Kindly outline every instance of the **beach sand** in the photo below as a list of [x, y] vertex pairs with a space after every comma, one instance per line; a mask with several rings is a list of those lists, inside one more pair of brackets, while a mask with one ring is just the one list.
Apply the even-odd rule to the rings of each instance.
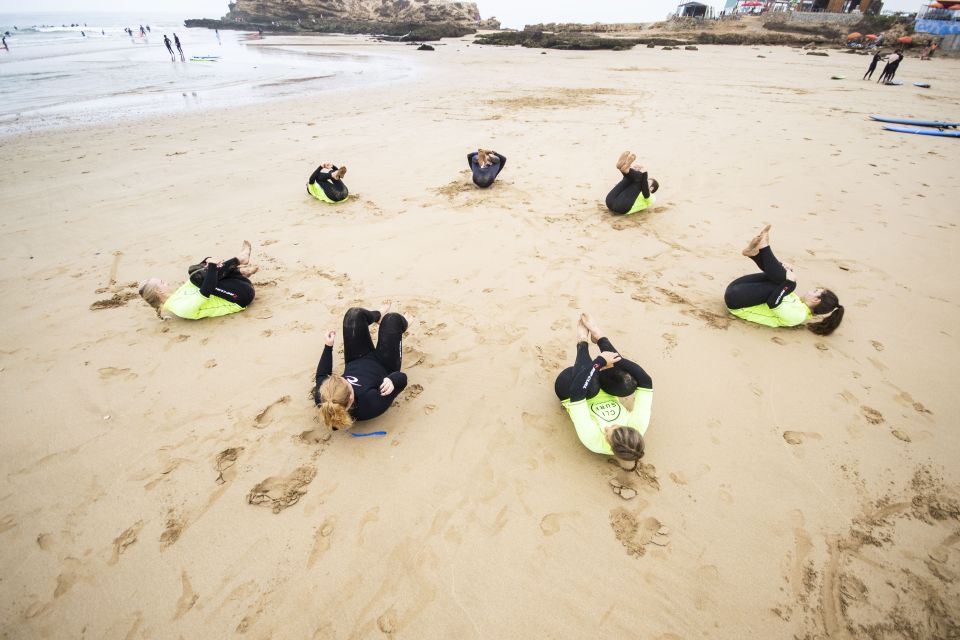
[[[420, 68], [415, 80], [259, 105], [83, 129], [38, 132], [4, 140], [2, 178], [2, 438], [0, 446], [0, 637], [19, 638], [611, 638], [946, 638], [960, 630], [960, 516], [958, 350], [958, 141], [886, 132], [866, 115], [957, 119], [960, 60], [908, 58], [900, 68], [901, 88], [859, 81], [869, 59], [835, 52], [816, 58], [791, 48], [702, 47], [697, 51], [572, 52], [486, 48], [448, 39], [432, 53], [397, 44], [321, 38], [312, 41], [412, 58]], [[409, 386], [387, 414], [357, 431], [385, 430], [386, 437], [352, 438], [320, 426], [309, 392], [324, 336], [353, 304], [373, 307], [385, 298], [414, 319], [403, 347]], [[554, 376], [574, 359], [576, 320], [581, 310], [593, 313], [620, 351], [652, 373], [656, 391], [642, 472], [633, 475], [583, 448], [552, 391]], [[748, 324], [726, 315], [721, 296], [728, 281], [754, 269], [739, 251], [765, 221], [779, 258], [795, 264], [801, 290], [830, 286], [847, 309], [842, 327], [830, 337]], [[152, 275], [179, 282], [187, 265], [207, 255], [230, 256], [246, 238], [255, 245], [257, 301], [242, 314], [199, 322], [160, 320], [136, 296], [136, 282]], [[629, 217], [613, 217], [602, 206], [622, 150], [633, 149], [661, 184], [655, 209]], [[305, 194], [305, 179], [321, 160], [348, 165], [349, 203], [325, 207]], [[510, 159], [494, 188], [480, 192], [469, 183], [465, 155], [480, 145]]]

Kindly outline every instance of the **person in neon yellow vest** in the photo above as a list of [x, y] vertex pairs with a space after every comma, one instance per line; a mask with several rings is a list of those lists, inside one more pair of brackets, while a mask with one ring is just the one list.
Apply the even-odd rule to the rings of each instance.
[[[644, 435], [648, 427], [651, 413], [653, 389], [652, 379], [641, 366], [621, 357], [607, 338], [588, 314], [582, 314], [577, 327], [577, 352], [575, 364], [560, 373], [555, 382], [555, 392], [572, 421], [582, 444], [595, 453], [610, 455], [634, 464], [634, 470], [645, 453]], [[601, 349], [600, 355], [591, 361], [589, 354], [588, 338]], [[620, 400], [633, 396], [633, 408], [628, 410]]]
[[[732, 315], [745, 320], [770, 327], [790, 327], [807, 324], [808, 329], [819, 335], [829, 335], [841, 324], [845, 308], [839, 304], [837, 295], [828, 289], [818, 288], [801, 295], [795, 293], [797, 283], [793, 267], [777, 260], [769, 245], [769, 232], [772, 225], [767, 225], [749, 243], [741, 254], [750, 258], [760, 268], [761, 272], [740, 277], [729, 284], [725, 292], [725, 304]], [[814, 316], [827, 314], [818, 322], [809, 322]]]
[[644, 210], [656, 202], [654, 194], [659, 190], [659, 184], [657, 180], [648, 178], [647, 171], [643, 166], [634, 164], [637, 156], [626, 150], [619, 158], [616, 166], [622, 175], [622, 179], [610, 192], [606, 198], [606, 206], [612, 213], [628, 215]]
[[180, 318], [193, 319], [224, 316], [242, 311], [253, 302], [255, 295], [254, 286], [248, 277], [258, 270], [257, 266], [251, 265], [249, 261], [252, 248], [249, 242], [244, 241], [242, 250], [236, 257], [223, 261], [210, 257], [188, 268], [188, 280], [175, 290], [163, 280], [155, 278], [144, 281], [139, 291], [142, 298], [155, 309], [159, 318], [163, 319], [162, 311], [166, 311]]
[[319, 201], [334, 204], [346, 201], [349, 196], [349, 192], [342, 180], [348, 169], [344, 166], [338, 167], [330, 163], [322, 163], [313, 173], [308, 180], [307, 187], [307, 192]]

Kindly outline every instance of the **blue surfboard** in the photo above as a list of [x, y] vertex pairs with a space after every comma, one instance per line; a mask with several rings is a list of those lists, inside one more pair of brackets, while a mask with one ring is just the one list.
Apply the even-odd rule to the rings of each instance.
[[871, 115], [870, 118], [876, 121], [886, 123], [902, 125], [907, 125], [923, 127], [948, 128], [954, 128], [960, 126], [960, 123], [956, 122], [928, 121], [891, 118]]
[[883, 126], [885, 130], [905, 133], [927, 135], [946, 137], [960, 138], [960, 131], [951, 131], [928, 128], [915, 128], [888, 126]]

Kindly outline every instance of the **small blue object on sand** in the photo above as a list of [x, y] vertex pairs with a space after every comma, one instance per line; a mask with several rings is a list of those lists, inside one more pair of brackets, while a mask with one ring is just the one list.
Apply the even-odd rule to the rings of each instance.
[[352, 432], [349, 434], [353, 437], [379, 436], [387, 435], [386, 431], [377, 431], [376, 432], [360, 433], [356, 433]]

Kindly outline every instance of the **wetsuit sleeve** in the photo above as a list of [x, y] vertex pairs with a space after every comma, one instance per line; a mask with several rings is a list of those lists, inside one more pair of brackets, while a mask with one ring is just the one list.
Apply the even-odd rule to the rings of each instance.
[[633, 408], [628, 419], [627, 426], [637, 429], [641, 435], [645, 435], [649, 424], [651, 414], [653, 393], [652, 389], [639, 388], [634, 395]]
[[472, 171], [473, 167], [473, 162], [476, 157], [477, 157], [478, 153], [476, 152], [472, 152], [467, 155], [468, 165], [468, 166]]
[[569, 396], [571, 403], [579, 402], [586, 399], [587, 390], [591, 381], [601, 368], [605, 366], [606, 362], [601, 356], [597, 356], [593, 361], [590, 366], [576, 369], [574, 377], [571, 383], [570, 395]]
[[505, 166], [507, 160], [506, 157], [499, 153], [494, 151], [493, 154], [497, 156], [500, 160], [499, 165], [500, 163], [500, 169], [502, 172], [502, 170]]
[[637, 382], [639, 388], [643, 389], [652, 390], [653, 386], [651, 377], [641, 366], [631, 361], [621, 357], [620, 361], [614, 364], [614, 368], [622, 369], [631, 375]]
[[319, 181], [324, 168], [321, 164], [313, 173], [308, 180], [308, 185]]
[[387, 397], [394, 397], [404, 390], [407, 385], [407, 377], [405, 373], [399, 371], [391, 373], [387, 376], [394, 384], [394, 392]]
[[200, 293], [203, 297], [207, 298], [212, 295], [216, 287], [218, 280], [218, 268], [216, 264], [211, 263], [207, 263], [206, 271], [204, 277], [203, 282], [200, 288]]
[[332, 373], [332, 356], [333, 348], [324, 344], [324, 349], [318, 364], [315, 377], [315, 399], [319, 405], [319, 387]]

